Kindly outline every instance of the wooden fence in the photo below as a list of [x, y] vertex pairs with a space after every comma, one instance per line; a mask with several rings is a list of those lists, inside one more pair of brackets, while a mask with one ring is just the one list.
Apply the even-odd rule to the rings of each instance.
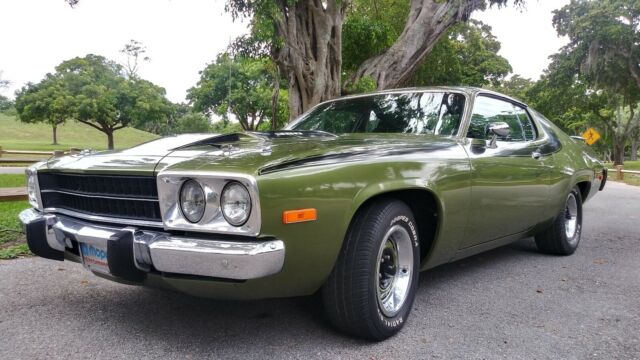
[[614, 169], [609, 169], [609, 174], [613, 174], [614, 171], [617, 175], [617, 180], [623, 180], [624, 178], [624, 174], [639, 175], [640, 175], [640, 171], [634, 170], [624, 170], [624, 166], [623, 165], [619, 165]]
[[[36, 162], [44, 159], [50, 157], [59, 157], [68, 154], [72, 154], [79, 153], [82, 149], [75, 148], [71, 148], [68, 150], [40, 151], [26, 150], [4, 150], [0, 145], [0, 163], [25, 163]], [[19, 157], [11, 157], [11, 155], [17, 156]]]

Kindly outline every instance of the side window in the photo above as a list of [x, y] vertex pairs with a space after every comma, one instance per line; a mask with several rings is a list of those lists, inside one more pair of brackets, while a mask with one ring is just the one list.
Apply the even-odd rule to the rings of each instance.
[[505, 101], [480, 95], [476, 99], [467, 136], [470, 138], [489, 139], [490, 135], [487, 132], [490, 123], [499, 122], [503, 122], [509, 125], [510, 131], [508, 135], [503, 137], [499, 137], [497, 140], [514, 142], [535, 140], [536, 136], [535, 129], [526, 111], [522, 108]]
[[465, 100], [464, 96], [459, 94], [449, 93], [444, 96], [439, 107], [437, 122], [433, 128], [433, 133], [438, 135], [451, 136], [456, 135], [462, 118], [465, 104]]
[[537, 139], [537, 132], [531, 118], [530, 117], [525, 109], [517, 105], [513, 105], [522, 127], [524, 141], [531, 141]]

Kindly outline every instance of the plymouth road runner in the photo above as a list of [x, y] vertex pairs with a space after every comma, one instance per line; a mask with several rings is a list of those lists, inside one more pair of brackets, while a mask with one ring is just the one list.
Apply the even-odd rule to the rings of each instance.
[[396, 90], [341, 98], [319, 104], [280, 131], [181, 135], [159, 139], [122, 151], [86, 152], [40, 162], [27, 170], [30, 208], [20, 214], [31, 252], [44, 258], [79, 262], [96, 275], [119, 282], [166, 288], [206, 297], [244, 299], [309, 295], [320, 291], [328, 319], [340, 330], [363, 338], [384, 339], [398, 332], [406, 322], [415, 296], [420, 271], [532, 236], [541, 252], [567, 256], [577, 249], [582, 231], [582, 205], [604, 187], [608, 172], [583, 141], [570, 137], [543, 116], [517, 100], [481, 89], [452, 87]]

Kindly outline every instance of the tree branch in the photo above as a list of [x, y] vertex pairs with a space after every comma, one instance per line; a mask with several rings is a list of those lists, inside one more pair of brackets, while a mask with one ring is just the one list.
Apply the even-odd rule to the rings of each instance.
[[629, 56], [628, 59], [628, 67], [630, 72], [636, 83], [639, 89], [640, 87], [640, 74], [638, 73], [637, 64], [634, 64], [633, 60], [631, 56]]
[[475, 10], [481, 8], [485, 5], [484, 0], [452, 1], [428, 0], [411, 0], [410, 10], [404, 30], [393, 45], [387, 50], [381, 54], [365, 61], [349, 80], [345, 81], [344, 88], [366, 76], [373, 78], [376, 82], [379, 89], [386, 89], [401, 86], [407, 81], [425, 57], [429, 54], [433, 47], [452, 25], [462, 21], [467, 21], [471, 13]]
[[103, 128], [105, 127], [100, 127], [88, 121], [82, 120], [76, 120], [82, 123], [90, 126], [102, 132], [104, 132], [106, 133], [108, 129]]

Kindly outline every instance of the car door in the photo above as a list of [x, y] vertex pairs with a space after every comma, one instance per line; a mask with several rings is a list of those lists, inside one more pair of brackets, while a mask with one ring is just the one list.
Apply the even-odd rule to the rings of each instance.
[[[514, 102], [492, 95], [480, 94], [475, 99], [467, 133], [467, 147], [472, 169], [472, 183], [470, 216], [465, 239], [461, 241], [461, 249], [467, 248], [527, 231], [542, 220], [549, 192], [550, 166], [553, 160], [552, 156], [540, 153], [545, 140], [524, 107]], [[486, 130], [494, 123], [506, 123], [509, 127], [509, 134], [504, 136], [496, 136], [495, 143], [491, 144], [492, 134]]]

